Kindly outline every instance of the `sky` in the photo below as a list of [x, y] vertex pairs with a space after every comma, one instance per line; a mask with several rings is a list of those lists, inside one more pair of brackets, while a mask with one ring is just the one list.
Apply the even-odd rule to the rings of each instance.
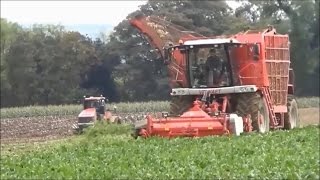
[[5, 1], [1, 0], [1, 17], [8, 18], [9, 20], [24, 24], [37, 23], [52, 23], [56, 24], [60, 23], [65, 25], [76, 24], [108, 24], [114, 26], [126, 17], [129, 13], [134, 11], [138, 9], [138, 6], [146, 3], [147, 2], [142, 0], [136, 1]]
[[[1, 0], [1, 17], [25, 26], [29, 26], [36, 23], [43, 24], [60, 24], [65, 26], [70, 29], [79, 31], [95, 37], [100, 31], [110, 31], [130, 13], [138, 9], [140, 5], [145, 4], [147, 0], [124, 1], [120, 0], [116, 1], [7, 1]], [[237, 3], [228, 0], [229, 5], [236, 7]]]

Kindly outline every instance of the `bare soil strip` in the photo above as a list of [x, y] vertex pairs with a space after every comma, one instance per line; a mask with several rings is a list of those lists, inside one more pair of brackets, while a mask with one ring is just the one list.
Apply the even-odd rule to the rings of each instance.
[[320, 110], [319, 108], [302, 108], [304, 109], [299, 109], [299, 115], [302, 127], [303, 126], [311, 125], [320, 124], [319, 114]]
[[1, 143], [16, 142], [25, 142], [44, 141], [54, 139], [58, 139], [69, 136], [73, 134], [72, 130], [72, 126], [77, 120], [73, 117], [44, 117], [40, 118], [27, 118], [5, 119], [1, 119]]

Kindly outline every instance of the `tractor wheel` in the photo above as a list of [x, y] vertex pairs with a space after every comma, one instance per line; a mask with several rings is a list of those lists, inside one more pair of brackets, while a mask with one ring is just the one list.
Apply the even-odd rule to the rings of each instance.
[[78, 135], [83, 134], [84, 130], [84, 129], [83, 125], [82, 125], [78, 126], [78, 127], [74, 129], [73, 133]]
[[298, 112], [298, 108], [297, 103], [294, 97], [295, 96], [289, 95], [287, 98], [287, 107], [288, 111], [289, 112], [285, 113], [284, 120], [284, 129], [288, 129], [287, 130], [295, 128], [300, 126], [300, 121]]
[[119, 124], [123, 124], [123, 123], [120, 117], [117, 116], [116, 119], [116, 123]]
[[260, 133], [265, 133], [269, 131], [269, 114], [268, 110], [267, 105], [263, 97], [258, 93], [245, 93], [247, 94], [242, 94], [238, 95], [237, 106], [236, 110], [240, 116], [250, 115], [253, 129], [253, 131], [256, 131]]
[[170, 115], [175, 116], [181, 115], [181, 114], [187, 110], [192, 107], [193, 103], [194, 100], [192, 96], [173, 96], [171, 97], [170, 110]]
[[146, 128], [147, 128], [147, 121], [145, 118], [144, 120], [138, 121], [133, 123], [133, 133], [132, 131], [131, 136], [135, 138], [136, 139], [138, 138], [140, 130]]
[[138, 138], [140, 129], [136, 129], [132, 130], [135, 131], [131, 133], [131, 136], [135, 139], [137, 139]]

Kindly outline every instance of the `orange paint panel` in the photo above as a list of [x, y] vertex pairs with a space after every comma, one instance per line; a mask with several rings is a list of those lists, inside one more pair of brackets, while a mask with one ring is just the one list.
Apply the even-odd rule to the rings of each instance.
[[179, 49], [175, 49], [172, 53], [172, 60], [168, 66], [169, 70], [169, 75], [171, 82], [171, 87], [174, 88], [176, 83], [178, 83], [182, 85], [182, 87], [188, 87], [189, 85], [188, 81], [186, 80], [188, 79], [187, 75], [186, 60], [185, 55], [181, 53]]
[[152, 128], [151, 132], [153, 132], [149, 135], [158, 135], [166, 137], [187, 136], [199, 136], [216, 135], [220, 135], [225, 134], [224, 127], [219, 120], [215, 120], [211, 118], [202, 120], [190, 119], [185, 118], [175, 119], [171, 119], [170, 117], [170, 119], [162, 121], [154, 122]]

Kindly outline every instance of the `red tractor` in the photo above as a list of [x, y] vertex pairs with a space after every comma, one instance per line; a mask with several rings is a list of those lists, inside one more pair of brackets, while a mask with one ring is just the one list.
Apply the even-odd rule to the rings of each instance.
[[121, 123], [120, 119], [116, 116], [112, 115], [110, 109], [106, 109], [106, 103], [104, 102], [108, 101], [102, 96], [98, 97], [88, 96], [84, 96], [83, 103], [83, 109], [79, 115], [78, 116], [78, 121], [76, 125], [74, 125], [74, 129], [81, 132], [83, 129], [89, 126], [93, 125], [98, 121], [106, 121], [110, 123], [116, 123], [120, 124]]
[[174, 25], [158, 17], [146, 17], [140, 16], [130, 20], [131, 25], [147, 36], [151, 44], [159, 50], [165, 63], [169, 69], [169, 76], [172, 93], [171, 109], [169, 113], [163, 113], [163, 117], [159, 119], [147, 116], [146, 120], [138, 122], [135, 126], [134, 137], [143, 136], [141, 137], [160, 136], [164, 137], [224, 135], [233, 134], [239, 135], [243, 132], [257, 131], [263, 134], [271, 129], [291, 129], [299, 126], [298, 108], [294, 95], [294, 86], [293, 71], [290, 67], [289, 35], [277, 34], [275, 29], [271, 26], [261, 31], [249, 30], [245, 32], [227, 36], [207, 37], [186, 30], [179, 26]]

